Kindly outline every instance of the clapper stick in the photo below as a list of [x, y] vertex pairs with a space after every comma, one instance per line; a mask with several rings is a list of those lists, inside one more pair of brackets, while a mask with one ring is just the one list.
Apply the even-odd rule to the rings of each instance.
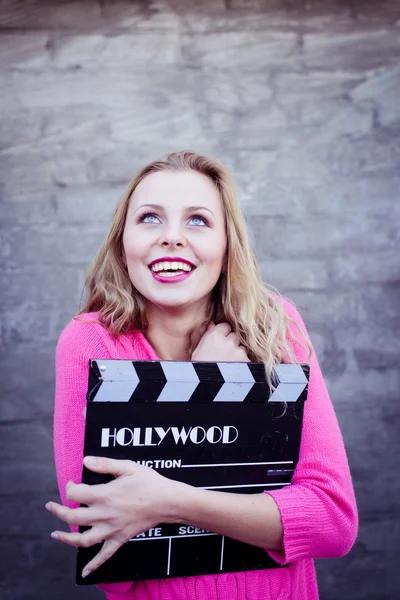
[[[90, 360], [84, 454], [132, 460], [159, 471], [162, 475], [200, 488], [238, 493], [257, 493], [290, 485], [299, 454], [304, 403], [307, 397], [309, 366], [297, 364], [281, 364], [276, 366], [273, 374], [274, 388], [271, 394], [262, 363], [101, 360]], [[77, 584], [87, 584], [207, 574], [280, 567], [264, 550], [197, 527], [177, 524], [161, 524], [127, 542], [101, 567], [83, 580], [80, 575], [83, 568], [97, 553], [100, 545], [78, 549]], [[83, 482], [89, 484], [105, 483], [111, 478], [83, 469]]]

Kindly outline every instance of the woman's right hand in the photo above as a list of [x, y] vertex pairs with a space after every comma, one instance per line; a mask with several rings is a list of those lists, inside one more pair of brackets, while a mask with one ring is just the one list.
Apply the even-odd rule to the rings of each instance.
[[221, 323], [216, 325], [212, 323], [201, 338], [191, 357], [191, 361], [226, 362], [250, 362], [244, 347], [240, 345], [240, 341], [236, 333], [233, 332], [231, 326], [227, 323]]

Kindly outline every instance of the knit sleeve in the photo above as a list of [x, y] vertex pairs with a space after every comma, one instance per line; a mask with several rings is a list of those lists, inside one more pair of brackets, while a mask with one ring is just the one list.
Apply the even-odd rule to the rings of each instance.
[[97, 356], [106, 358], [105, 350], [100, 339], [96, 337], [90, 323], [76, 320], [72, 320], [63, 331], [58, 342], [56, 352], [56, 383], [54, 421], [54, 449], [57, 478], [61, 500], [63, 504], [72, 508], [77, 507], [78, 504], [67, 500], [65, 491], [67, 482], [71, 480], [77, 483], [82, 482], [82, 466], [85, 422], [84, 414], [88, 381], [89, 359]]
[[[280, 511], [283, 529], [283, 552], [267, 551], [278, 563], [283, 564], [305, 558], [331, 558], [340, 557], [349, 552], [355, 541], [358, 529], [358, 514], [351, 476], [343, 440], [336, 416], [314, 350], [310, 365], [308, 397], [305, 403], [299, 460], [294, 473], [291, 486], [268, 492], [274, 499]], [[304, 323], [294, 306], [285, 300], [285, 308], [289, 316], [300, 328], [309, 340]], [[298, 361], [307, 362], [307, 352], [296, 342], [292, 342]], [[294, 324], [291, 328], [294, 336], [300, 337]]]
[[[81, 484], [85, 421], [83, 412], [86, 405], [86, 395], [88, 382], [89, 364], [89, 358], [109, 358], [110, 356], [99, 332], [101, 325], [93, 322], [75, 319], [69, 323], [60, 336], [56, 351], [56, 381], [54, 423], [54, 449], [57, 479], [61, 500], [64, 505], [74, 508], [79, 504], [66, 500], [66, 485], [70, 480]], [[117, 584], [106, 584], [99, 586], [103, 591], [117, 593], [126, 591], [132, 584], [128, 582]], [[77, 526], [70, 526], [73, 531], [77, 530]]]

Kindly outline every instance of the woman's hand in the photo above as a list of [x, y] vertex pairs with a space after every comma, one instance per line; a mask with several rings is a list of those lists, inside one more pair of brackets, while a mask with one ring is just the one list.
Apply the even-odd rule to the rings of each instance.
[[231, 326], [227, 323], [221, 323], [217, 325], [212, 323], [206, 331], [191, 356], [191, 360], [195, 361], [250, 362], [244, 347], [240, 345], [240, 341], [236, 333], [233, 332]]
[[111, 474], [117, 477], [108, 483], [97, 485], [76, 484], [72, 481], [67, 484], [66, 492], [68, 500], [88, 506], [72, 509], [51, 501], [45, 506], [52, 514], [72, 525], [92, 527], [83, 533], [58, 531], [52, 532], [51, 537], [72, 546], [87, 547], [105, 541], [100, 551], [88, 564], [82, 574], [83, 578], [94, 571], [114, 554], [116, 550], [131, 538], [161, 523], [175, 522], [175, 508], [182, 497], [182, 492], [185, 484], [165, 478], [153, 470], [128, 460], [118, 460], [103, 458], [84, 457], [84, 466], [95, 472]]

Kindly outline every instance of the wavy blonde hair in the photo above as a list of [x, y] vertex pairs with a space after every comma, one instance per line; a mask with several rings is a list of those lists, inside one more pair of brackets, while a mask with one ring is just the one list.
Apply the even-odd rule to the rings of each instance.
[[[286, 313], [277, 291], [263, 283], [249, 240], [246, 224], [239, 203], [235, 184], [229, 172], [213, 159], [190, 151], [171, 153], [165, 160], [156, 161], [143, 168], [130, 183], [116, 207], [109, 230], [88, 272], [84, 290], [87, 294], [86, 302], [79, 314], [95, 311], [99, 312], [99, 321], [115, 336], [134, 330], [146, 331], [148, 324], [146, 313], [146, 300], [132, 284], [125, 264], [122, 240], [129, 203], [133, 192], [142, 180], [153, 173], [162, 171], [175, 172], [193, 170], [209, 178], [218, 190], [222, 203], [225, 220], [227, 247], [225, 262], [226, 267], [213, 291], [206, 318], [200, 329], [202, 335], [210, 322], [228, 322], [237, 334], [251, 361], [264, 362], [268, 380], [271, 384], [273, 366], [284, 361], [297, 362], [290, 341], [294, 339], [289, 326], [292, 322], [297, 328], [300, 337], [295, 340], [310, 349], [309, 344], [295, 323]], [[192, 331], [188, 338], [188, 350], [192, 351]]]

